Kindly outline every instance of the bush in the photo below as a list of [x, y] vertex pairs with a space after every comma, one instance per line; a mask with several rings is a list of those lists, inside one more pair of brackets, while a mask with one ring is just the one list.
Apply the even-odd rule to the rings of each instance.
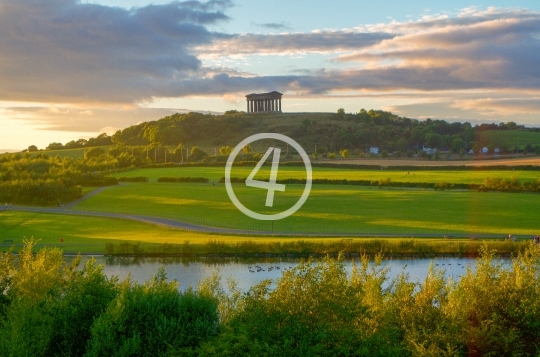
[[118, 178], [118, 182], [148, 182], [149, 179], [146, 177], [139, 176], [137, 177], [122, 177]]
[[159, 177], [156, 182], [173, 182], [194, 183], [208, 183], [209, 179], [208, 178], [200, 177], [176, 177], [178, 178], [170, 177]]
[[86, 150], [84, 154], [84, 158], [87, 160], [94, 158], [96, 159], [100, 157], [101, 156], [105, 155], [105, 150], [99, 147], [94, 147]]
[[382, 158], [388, 158], [389, 155], [387, 151], [385, 150], [383, 150], [382, 153]]
[[91, 330], [91, 338], [86, 356], [168, 356], [175, 352], [188, 351], [196, 347], [202, 342], [217, 334], [218, 318], [216, 301], [209, 297], [201, 296], [191, 290], [184, 293], [178, 292], [178, 282], [167, 283], [163, 267], [159, 273], [149, 282], [142, 285], [127, 282], [123, 284], [118, 297], [110, 303], [105, 313], [96, 320]]
[[336, 154], [334, 153], [329, 153], [328, 156], [329, 159], [334, 159], [336, 158]]
[[90, 336], [90, 328], [95, 318], [101, 314], [116, 294], [115, 280], [108, 280], [102, 271], [102, 267], [95, 265], [95, 261], [90, 260], [81, 271], [75, 270], [80, 259], [76, 259], [70, 266], [65, 263], [61, 251], [57, 249], [42, 249], [34, 255], [32, 251], [35, 241], [29, 240], [19, 255], [18, 268], [9, 263], [9, 255], [2, 256], [3, 267], [9, 269], [11, 276], [4, 292], [8, 302], [2, 310], [1, 316], [5, 316], [0, 322], [0, 343], [2, 354], [13, 356], [83, 356]]

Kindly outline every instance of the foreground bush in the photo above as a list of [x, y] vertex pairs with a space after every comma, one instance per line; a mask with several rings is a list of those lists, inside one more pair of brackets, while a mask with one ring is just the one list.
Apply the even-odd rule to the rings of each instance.
[[190, 290], [183, 294], [178, 292], [178, 282], [167, 283], [164, 270], [160, 270], [159, 274], [144, 285], [124, 283], [118, 297], [109, 306], [106, 312], [97, 319], [92, 327], [92, 337], [89, 344], [88, 356], [167, 356], [172, 351], [190, 350], [196, 347], [207, 338], [216, 334], [218, 321], [216, 303], [212, 298], [202, 297]]
[[2, 355], [15, 356], [82, 356], [85, 351], [87, 342], [90, 336], [90, 328], [95, 318], [101, 314], [117, 293], [115, 280], [106, 279], [101, 267], [95, 265], [95, 261], [90, 260], [81, 271], [77, 271], [78, 258], [71, 264], [66, 264], [61, 251], [57, 249], [43, 249], [34, 255], [32, 251], [35, 242], [30, 240], [18, 256], [19, 260], [16, 266], [10, 254], [2, 254], [0, 264], [4, 273], [0, 275], [0, 285], [5, 293], [0, 312], [0, 349]]

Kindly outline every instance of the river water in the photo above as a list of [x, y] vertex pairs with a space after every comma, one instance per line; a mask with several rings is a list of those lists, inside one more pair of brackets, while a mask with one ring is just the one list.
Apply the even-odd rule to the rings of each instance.
[[[180, 289], [185, 290], [190, 286], [195, 288], [199, 282], [217, 273], [225, 283], [229, 278], [235, 280], [241, 290], [246, 291], [251, 287], [265, 279], [269, 279], [274, 282], [281, 277], [283, 271], [297, 266], [300, 259], [290, 259], [269, 258], [265, 259], [201, 258], [196, 260], [183, 258], [148, 258], [126, 257], [112, 257], [96, 256], [95, 258], [98, 264], [103, 264], [105, 274], [110, 277], [116, 276], [123, 281], [129, 274], [132, 280], [142, 283], [152, 278], [157, 272], [160, 267], [164, 267], [169, 281], [176, 280], [180, 283]], [[475, 258], [431, 258], [429, 259], [393, 259], [383, 260], [381, 266], [390, 268], [387, 276], [391, 279], [403, 272], [409, 275], [409, 280], [413, 282], [422, 282], [426, 277], [430, 263], [434, 262], [435, 268], [443, 269], [446, 276], [458, 280], [461, 275], [465, 274], [468, 265], [474, 270], [476, 266]], [[352, 270], [353, 260], [344, 260], [345, 268], [350, 274]], [[507, 265], [511, 262], [506, 258], [503, 263]], [[83, 264], [90, 257], [83, 257]], [[357, 259], [355, 262], [358, 267], [359, 263]]]

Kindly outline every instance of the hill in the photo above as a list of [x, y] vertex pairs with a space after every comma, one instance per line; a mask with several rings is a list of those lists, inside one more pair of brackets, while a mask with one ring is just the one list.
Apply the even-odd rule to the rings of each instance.
[[[462, 150], [479, 152], [482, 147], [488, 147], [492, 153], [496, 147], [502, 154], [516, 152], [516, 142], [520, 152], [540, 152], [540, 129], [521, 126], [512, 122], [497, 124], [485, 124], [473, 126], [469, 123], [449, 123], [443, 120], [420, 120], [397, 116], [392, 113], [379, 110], [361, 111], [355, 114], [347, 114], [340, 110], [336, 113], [249, 113], [230, 111], [223, 115], [217, 115], [196, 113], [176, 114], [153, 121], [145, 122], [120, 130], [110, 137], [105, 134], [88, 140], [74, 140], [66, 144], [52, 143], [46, 148], [52, 152], [56, 149], [71, 149], [113, 145], [120, 147], [137, 146], [152, 149], [164, 146], [173, 148], [181, 144], [186, 147], [198, 146], [210, 155], [216, 154], [221, 146], [234, 146], [240, 141], [250, 135], [263, 132], [279, 133], [292, 137], [304, 147], [308, 153], [334, 153], [347, 148], [354, 155], [364, 152], [368, 153], [370, 147], [378, 147], [380, 151], [411, 156], [425, 147], [458, 153]], [[252, 150], [259, 151], [256, 145]]]

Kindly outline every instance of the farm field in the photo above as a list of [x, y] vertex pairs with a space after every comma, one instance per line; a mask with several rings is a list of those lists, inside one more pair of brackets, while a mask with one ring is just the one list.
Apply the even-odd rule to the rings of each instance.
[[[534, 194], [488, 192], [467, 192], [423, 190], [393, 190], [364, 187], [329, 185], [314, 185], [309, 198], [301, 209], [292, 216], [275, 222], [254, 220], [241, 213], [229, 200], [224, 185], [168, 183], [149, 182], [112, 187], [74, 206], [73, 209], [137, 214], [164, 217], [202, 225], [249, 230], [313, 234], [366, 234], [375, 236], [379, 234], [424, 234], [431, 235], [466, 234], [491, 234], [504, 236], [510, 234], [529, 235], [538, 234], [537, 212], [540, 207], [538, 196]], [[266, 190], [238, 185], [232, 185], [239, 200], [252, 210], [268, 214], [280, 212], [292, 206], [303, 191], [303, 185], [287, 185], [285, 192], [276, 194], [273, 208], [265, 207]]]
[[[540, 179], [540, 171], [510, 170], [481, 170], [477, 171], [443, 170], [439, 171], [431, 170], [421, 170], [409, 171], [408, 176], [406, 171], [390, 170], [363, 170], [331, 168], [313, 167], [313, 179], [336, 179], [359, 180], [370, 180], [375, 181], [389, 178], [395, 182], [421, 182], [436, 183], [444, 181], [448, 183], [474, 183], [481, 184], [486, 177], [495, 178], [510, 178], [514, 176], [521, 180], [531, 181]], [[150, 181], [155, 181], [160, 177], [205, 177], [217, 181], [224, 176], [224, 167], [179, 167], [177, 168], [157, 168], [137, 169], [114, 174], [115, 177], [132, 177], [141, 176], [148, 177]], [[280, 166], [278, 172], [278, 179], [295, 178], [306, 178], [305, 169], [301, 167]], [[234, 167], [231, 173], [231, 177], [247, 178], [252, 171], [252, 167]], [[263, 166], [259, 171], [256, 177], [267, 181], [271, 167]]]

